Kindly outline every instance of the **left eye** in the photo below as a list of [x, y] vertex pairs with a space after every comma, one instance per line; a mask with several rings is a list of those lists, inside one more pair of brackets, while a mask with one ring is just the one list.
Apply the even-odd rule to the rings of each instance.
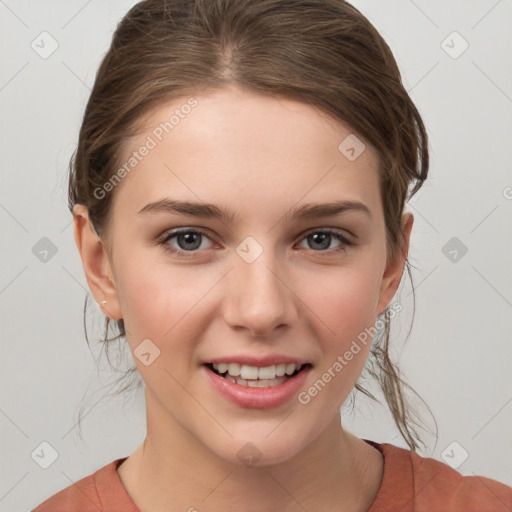
[[333, 240], [333, 238], [338, 240], [342, 244], [333, 250], [339, 250], [343, 248], [343, 246], [350, 246], [354, 244], [339, 233], [331, 230], [325, 230], [323, 231], [317, 231], [311, 232], [305, 236], [304, 241], [311, 241], [311, 244], [316, 244], [320, 245], [319, 249], [322, 251], [329, 248], [330, 244]]
[[[202, 244], [202, 239], [205, 238], [211, 241], [206, 232], [196, 228], [194, 230], [188, 229], [176, 231], [176, 230], [167, 233], [157, 242], [164, 247], [166, 251], [180, 255], [185, 255], [188, 253], [193, 253], [200, 249]], [[331, 243], [334, 239], [341, 243], [332, 250], [341, 250], [346, 246], [350, 246], [354, 244], [335, 230], [317, 230], [306, 234], [301, 240], [308, 242], [309, 248], [318, 249], [314, 252], [323, 252], [330, 248]], [[175, 238], [178, 247], [173, 247], [169, 242]]]

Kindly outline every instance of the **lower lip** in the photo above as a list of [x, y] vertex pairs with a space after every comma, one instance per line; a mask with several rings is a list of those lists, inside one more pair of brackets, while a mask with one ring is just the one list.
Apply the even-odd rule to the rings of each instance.
[[277, 407], [286, 403], [292, 399], [299, 391], [303, 385], [311, 368], [310, 364], [304, 368], [295, 376], [276, 386], [263, 388], [253, 388], [236, 384], [210, 370], [206, 365], [202, 365], [202, 371], [206, 372], [206, 376], [214, 387], [226, 398], [237, 405], [246, 408], [253, 408], [264, 409]]

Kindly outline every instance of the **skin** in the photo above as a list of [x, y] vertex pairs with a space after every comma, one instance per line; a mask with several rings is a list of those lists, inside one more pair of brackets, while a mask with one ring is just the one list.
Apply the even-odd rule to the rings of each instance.
[[[384, 216], [379, 190], [377, 154], [369, 143], [357, 160], [349, 161], [337, 148], [352, 130], [311, 106], [288, 99], [251, 93], [234, 86], [195, 96], [199, 104], [114, 189], [111, 229], [102, 240], [90, 228], [86, 207], [77, 204], [74, 211], [75, 238], [90, 289], [98, 302], [107, 301], [103, 310], [111, 319], [124, 319], [131, 354], [148, 337], [161, 353], [148, 367], [135, 356], [134, 361], [146, 386], [147, 438], [119, 468], [120, 478], [136, 505], [143, 511], [224, 510], [340, 511], [367, 511], [377, 494], [382, 479], [383, 459], [378, 451], [342, 428], [339, 410], [360, 376], [370, 349], [368, 344], [305, 406], [296, 399], [273, 409], [249, 409], [230, 403], [206, 381], [199, 365], [209, 358], [242, 353], [260, 356], [278, 353], [306, 359], [314, 365], [302, 390], [308, 390], [366, 328], [371, 328], [398, 289], [409, 247], [413, 215], [405, 212], [401, 223], [406, 243], [393, 259], [387, 262]], [[237, 212], [238, 220], [226, 221], [168, 213], [138, 214], [142, 206], [165, 197], [217, 204]], [[356, 210], [318, 219], [284, 220], [286, 212], [305, 203], [321, 203], [347, 199], [362, 201], [369, 208], [372, 217]], [[201, 238], [201, 246], [180, 258], [154, 242], [168, 230], [180, 227], [205, 229], [210, 235]], [[146, 116], [141, 133], [126, 143], [125, 156], [140, 147], [154, 128], [186, 102], [187, 97], [161, 106]], [[307, 235], [329, 227], [356, 242], [346, 247], [333, 236], [326, 249]], [[248, 235], [253, 237], [264, 251], [253, 263], [247, 263], [235, 250]], [[246, 467], [236, 454], [248, 442], [255, 444], [262, 456], [254, 467]], [[191, 244], [174, 237], [166, 244], [185, 251]]]

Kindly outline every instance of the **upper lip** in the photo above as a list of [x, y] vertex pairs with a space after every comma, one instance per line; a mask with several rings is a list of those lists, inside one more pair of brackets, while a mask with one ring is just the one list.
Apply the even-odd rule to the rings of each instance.
[[217, 357], [203, 361], [203, 364], [237, 363], [241, 365], [245, 364], [247, 365], [259, 367], [266, 367], [281, 364], [296, 364], [298, 367], [310, 363], [305, 359], [304, 359], [282, 355], [268, 355], [263, 357], [259, 357], [252, 355], [234, 355], [232, 356], [225, 356]]

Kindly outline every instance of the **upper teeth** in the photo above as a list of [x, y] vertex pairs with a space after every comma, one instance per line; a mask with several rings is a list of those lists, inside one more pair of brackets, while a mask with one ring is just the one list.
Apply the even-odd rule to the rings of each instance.
[[227, 371], [233, 377], [239, 376], [243, 379], [272, 379], [286, 375], [292, 375], [296, 370], [302, 368], [302, 365], [297, 365], [293, 363], [287, 364], [281, 364], [264, 367], [258, 367], [249, 365], [234, 363], [218, 363], [220, 364], [213, 363], [213, 368], [222, 374]]

